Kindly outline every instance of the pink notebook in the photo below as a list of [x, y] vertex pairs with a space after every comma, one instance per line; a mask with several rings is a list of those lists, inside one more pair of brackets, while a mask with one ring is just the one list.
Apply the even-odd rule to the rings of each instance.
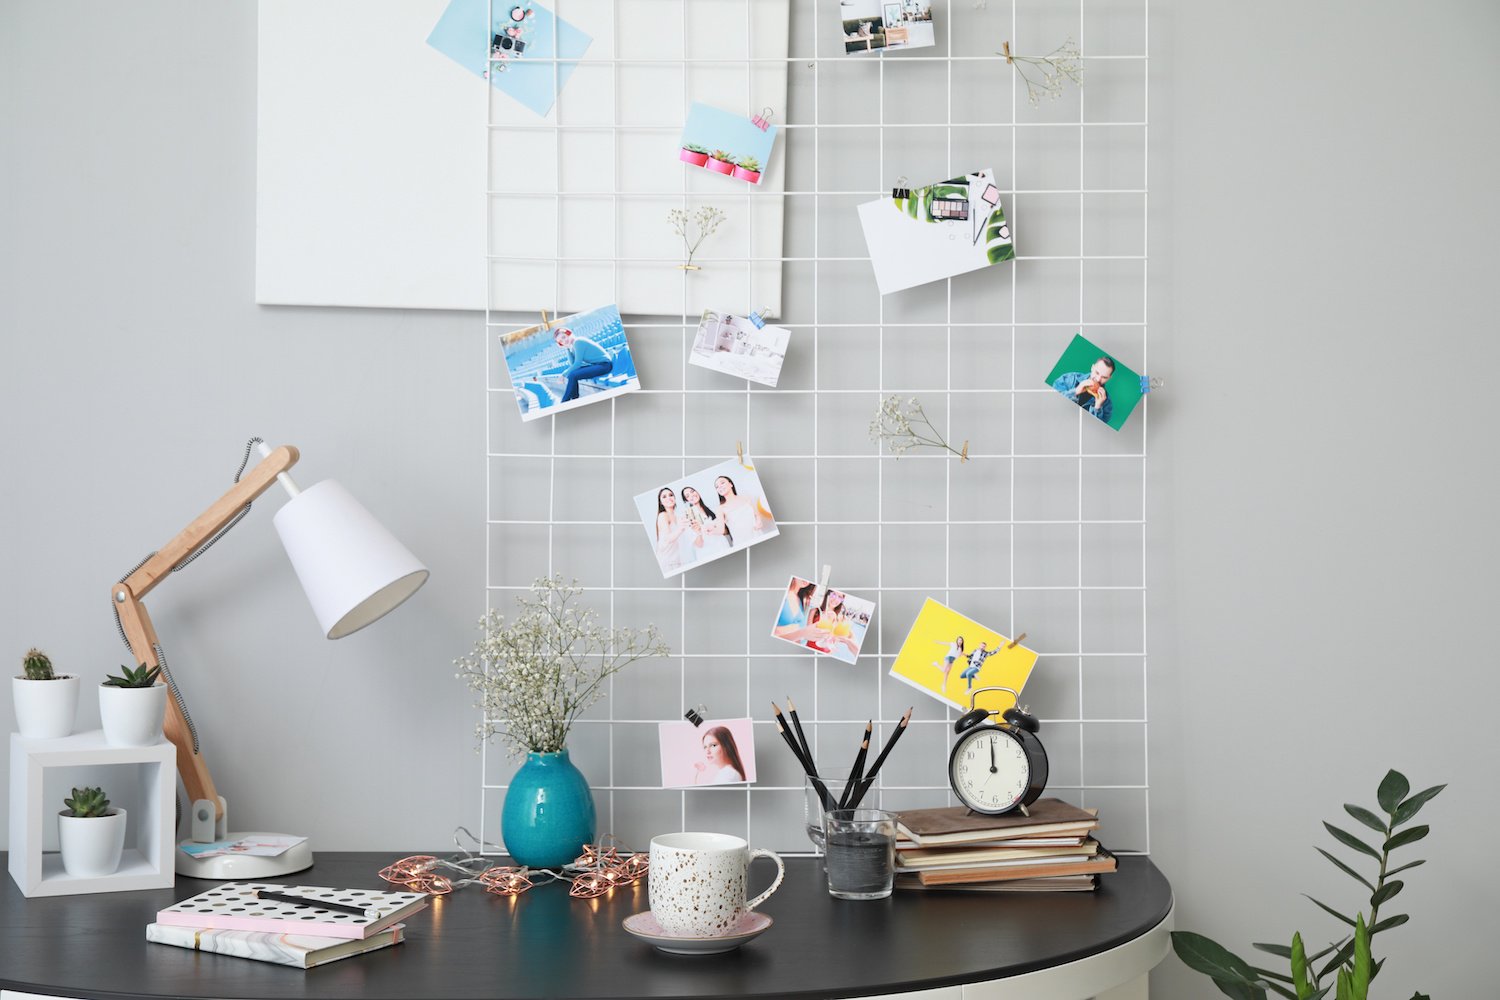
[[[427, 895], [419, 893], [246, 882], [227, 882], [158, 912], [156, 922], [169, 925], [299, 934], [346, 939], [364, 939], [426, 907]], [[260, 889], [364, 909], [363, 916], [256, 898]]]

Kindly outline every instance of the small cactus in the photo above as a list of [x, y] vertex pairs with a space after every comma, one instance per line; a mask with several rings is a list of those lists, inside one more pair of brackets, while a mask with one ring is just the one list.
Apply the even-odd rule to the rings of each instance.
[[23, 656], [24, 677], [29, 680], [49, 680], [56, 679], [50, 658], [43, 652], [36, 648], [32, 648]]
[[135, 670], [121, 664], [122, 676], [107, 675], [105, 686], [111, 686], [127, 688], [148, 688], [155, 684], [161, 671], [159, 666], [149, 667], [145, 664], [140, 664]]
[[64, 800], [64, 804], [71, 810], [71, 815], [80, 818], [102, 817], [106, 815], [110, 804], [101, 787], [93, 787], [81, 789], [74, 787], [72, 791], [72, 797]]

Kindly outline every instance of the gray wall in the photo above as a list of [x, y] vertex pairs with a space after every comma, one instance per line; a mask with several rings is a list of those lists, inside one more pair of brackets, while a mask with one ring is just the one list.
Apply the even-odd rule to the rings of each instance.
[[[1152, 367], [1169, 385], [1150, 405], [1152, 854], [1178, 890], [1178, 921], [1246, 951], [1248, 940], [1330, 937], [1333, 923], [1297, 893], [1355, 906], [1347, 881], [1311, 850], [1344, 801], [1368, 802], [1386, 766], [1403, 768], [1417, 785], [1453, 783], [1423, 816], [1436, 825], [1397, 907], [1415, 919], [1386, 938], [1382, 996], [1481, 993], [1474, 927], [1498, 887], [1479, 857], [1498, 813], [1486, 778], [1495, 754], [1473, 736], [1500, 689], [1483, 622], [1496, 547], [1480, 506], [1496, 489], [1489, 439], [1467, 412], [1484, 405], [1493, 246], [1497, 11], [1488, 3], [1255, 5], [1158, 0], [1152, 5]], [[237, 814], [267, 828], [310, 832], [324, 849], [439, 847], [455, 823], [478, 818], [478, 772], [468, 699], [447, 668], [483, 604], [483, 349], [475, 316], [260, 308], [252, 304], [254, 193], [254, 7], [249, 4], [84, 7], [25, 2], [0, 11], [0, 186], [3, 198], [0, 402], [8, 472], [0, 481], [0, 656], [42, 641], [69, 667], [94, 675], [124, 660], [105, 609], [104, 587], [224, 489], [250, 433], [303, 447], [303, 479], [340, 478], [431, 564], [435, 578], [391, 626], [324, 643], [259, 510], [206, 558], [161, 589], [150, 605], [171, 656], [191, 676], [194, 711], [218, 747], [212, 762]], [[1159, 997], [1204, 996], [1210, 990], [1171, 960], [1153, 977]]]

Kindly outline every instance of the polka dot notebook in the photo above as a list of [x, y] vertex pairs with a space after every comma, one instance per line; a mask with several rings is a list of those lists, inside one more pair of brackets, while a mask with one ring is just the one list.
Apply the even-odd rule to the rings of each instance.
[[[428, 896], [420, 893], [341, 889], [326, 887], [230, 881], [157, 912], [157, 923], [204, 928], [290, 933], [348, 939], [364, 939], [426, 907]], [[262, 890], [363, 909], [364, 916], [279, 901], [257, 899], [255, 894]]]

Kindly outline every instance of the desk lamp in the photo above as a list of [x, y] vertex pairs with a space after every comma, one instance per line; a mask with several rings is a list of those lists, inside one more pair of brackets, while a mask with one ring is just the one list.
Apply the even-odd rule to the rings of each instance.
[[[164, 733], [176, 745], [178, 769], [191, 802], [192, 836], [178, 845], [175, 871], [192, 877], [214, 879], [275, 877], [310, 868], [314, 859], [306, 841], [276, 857], [233, 855], [195, 859], [181, 845], [269, 835], [252, 833], [228, 833], [226, 801], [218, 793], [200, 749], [198, 735], [142, 600], [168, 575], [199, 556], [250, 511], [250, 503], [279, 481], [291, 497], [272, 519], [323, 632], [330, 640], [344, 637], [379, 619], [415, 593], [426, 581], [430, 572], [336, 481], [324, 480], [302, 491], [286, 472], [300, 457], [295, 446], [268, 448], [260, 438], [251, 439], [234, 486], [159, 550], [146, 558], [110, 589], [120, 633], [138, 663], [161, 667], [159, 682], [169, 685]], [[263, 459], [241, 479], [255, 445]]]

